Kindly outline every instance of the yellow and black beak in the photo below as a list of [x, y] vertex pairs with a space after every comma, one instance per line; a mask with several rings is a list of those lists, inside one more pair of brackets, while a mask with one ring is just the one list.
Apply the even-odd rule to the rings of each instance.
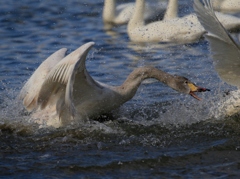
[[198, 100], [201, 100], [201, 98], [200, 98], [193, 92], [201, 92], [210, 91], [210, 89], [199, 87], [197, 86], [193, 83], [189, 82], [188, 85], [190, 89], [189, 95], [190, 93], [190, 95]]

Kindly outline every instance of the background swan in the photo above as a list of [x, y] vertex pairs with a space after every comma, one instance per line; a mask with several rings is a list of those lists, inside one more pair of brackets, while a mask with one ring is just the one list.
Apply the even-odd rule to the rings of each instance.
[[[205, 7], [198, 0], [194, 0], [194, 8], [199, 19], [199, 20], [207, 31], [206, 37], [210, 43], [211, 50], [214, 62], [215, 67], [221, 79], [230, 84], [236, 86], [240, 89], [240, 51], [239, 42], [234, 41], [234, 40], [219, 21], [214, 12], [210, 0], [203, 0]], [[221, 107], [226, 111], [229, 116], [235, 113], [240, 111], [240, 101], [239, 90], [231, 93], [233, 97], [224, 102]]]
[[110, 111], [118, 107], [133, 97], [142, 81], [148, 78], [154, 78], [158, 80], [181, 93], [189, 94], [195, 98], [200, 99], [193, 93], [206, 91], [207, 89], [198, 87], [186, 78], [169, 74], [153, 67], [141, 67], [136, 69], [130, 74], [122, 85], [118, 86], [110, 86], [94, 80], [89, 74], [86, 69], [85, 63], [87, 54], [88, 52], [94, 44], [92, 41], [83, 45], [62, 59], [67, 49], [62, 49], [56, 52], [44, 61], [29, 79], [22, 89], [19, 96], [27, 110], [31, 111], [35, 109], [36, 111], [33, 113], [32, 118], [41, 122], [46, 122], [46, 124], [56, 127], [69, 123], [73, 119], [83, 120], [87, 118], [93, 118]]
[[[205, 31], [204, 29], [198, 20], [195, 14], [191, 14], [183, 17], [177, 17], [177, 6], [178, 0], [169, 0], [169, 5], [167, 9], [166, 15], [163, 21], [159, 21], [146, 24], [143, 20], [143, 16], [142, 14], [144, 10], [145, 0], [136, 0], [136, 8], [133, 15], [128, 24], [128, 34], [131, 40], [135, 42], [165, 42], [186, 43], [190, 43], [198, 40], [202, 35]], [[217, 13], [217, 15], [220, 20], [227, 29], [236, 29], [240, 27], [240, 19], [233, 16], [220, 13]]]
[[[116, 0], [106, 0], [104, 1], [103, 14], [103, 22], [107, 24], [113, 24], [117, 25], [126, 24], [128, 23], [134, 11], [135, 7], [135, 3], [126, 3], [116, 6]], [[166, 9], [167, 3], [164, 1], [160, 1], [156, 4], [153, 4], [153, 5], [146, 3], [146, 7], [143, 13], [144, 13], [144, 16], [143, 17], [145, 21], [153, 20], [158, 18], [158, 19], [162, 18]]]
[[227, 13], [235, 13], [240, 12], [240, 0], [212, 0], [212, 3], [213, 9], [219, 11]]

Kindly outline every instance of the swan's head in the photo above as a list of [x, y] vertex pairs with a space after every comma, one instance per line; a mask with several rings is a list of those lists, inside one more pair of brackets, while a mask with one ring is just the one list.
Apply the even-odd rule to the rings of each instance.
[[193, 97], [198, 100], [200, 100], [202, 99], [198, 97], [195, 93], [196, 92], [201, 92], [210, 91], [210, 90], [206, 88], [200, 87], [196, 85], [192, 82], [186, 78], [181, 76], [175, 76], [174, 80], [175, 82], [175, 84], [173, 88], [174, 89], [182, 93], [189, 94]]

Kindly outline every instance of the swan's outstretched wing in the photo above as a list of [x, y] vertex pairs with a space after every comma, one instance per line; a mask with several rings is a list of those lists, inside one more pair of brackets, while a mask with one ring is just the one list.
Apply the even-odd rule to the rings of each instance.
[[53, 67], [62, 59], [63, 59], [67, 50], [66, 48], [62, 48], [54, 53], [45, 60], [36, 70], [30, 78], [25, 84], [21, 90], [19, 96], [20, 99], [23, 100], [23, 103], [27, 110], [30, 111], [37, 107], [37, 101], [39, 92], [44, 81], [46, 77]]
[[[75, 110], [73, 100], [73, 93], [74, 89], [75, 77], [79, 78], [79, 76], [82, 77], [81, 80], [76, 79], [76, 83], [80, 83], [84, 86], [87, 83], [91, 83], [92, 87], [95, 83], [95, 82], [90, 76], [86, 70], [85, 63], [86, 57], [89, 51], [94, 44], [94, 42], [90, 42], [83, 45], [68, 55], [63, 59], [51, 70], [43, 84], [39, 94], [38, 103], [42, 109], [48, 105], [53, 103], [57, 105], [57, 112], [61, 119], [61, 114], [65, 108], [67, 109], [71, 116], [74, 116]], [[78, 95], [83, 95], [82, 93]]]
[[209, 40], [213, 58], [214, 60], [215, 67], [221, 79], [230, 84], [236, 86], [240, 87], [240, 49], [238, 45], [229, 34], [218, 20], [213, 10], [211, 5], [210, 0], [203, 0], [205, 6], [202, 5], [199, 0], [194, 0], [194, 8], [199, 20], [207, 32], [206, 37]]

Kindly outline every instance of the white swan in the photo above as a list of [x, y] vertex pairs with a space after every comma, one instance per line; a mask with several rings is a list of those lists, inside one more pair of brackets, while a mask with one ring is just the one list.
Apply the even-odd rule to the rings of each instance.
[[[116, 6], [116, 0], [106, 0], [104, 1], [103, 14], [103, 22], [107, 24], [111, 24], [118, 25], [127, 24], [131, 17], [134, 11], [135, 7], [135, 3], [126, 3]], [[153, 20], [154, 19], [163, 17], [164, 13], [166, 9], [167, 3], [163, 2], [159, 2], [159, 3], [154, 5], [146, 4], [146, 7], [143, 13], [144, 13], [144, 16], [143, 17], [145, 21]]]
[[[203, 0], [205, 7], [198, 0], [194, 0], [194, 8], [199, 20], [207, 32], [206, 37], [210, 43], [211, 50], [214, 62], [215, 67], [221, 79], [231, 85], [238, 87], [240, 90], [240, 51], [239, 42], [234, 41], [234, 40], [219, 21], [214, 12], [211, 2], [208, 0]], [[222, 104], [221, 108], [225, 110], [228, 115], [231, 115], [235, 113], [240, 111], [240, 100], [239, 91], [231, 92], [232, 98], [230, 98]]]
[[147, 78], [154, 78], [158, 80], [181, 93], [189, 94], [197, 99], [200, 99], [193, 92], [201, 92], [209, 90], [207, 89], [198, 87], [187, 79], [183, 77], [172, 75], [152, 67], [141, 67], [136, 69], [130, 74], [122, 85], [118, 86], [110, 86], [94, 80], [89, 74], [85, 66], [85, 61], [89, 50], [94, 44], [92, 41], [83, 45], [73, 52], [63, 58], [67, 49], [62, 49], [56, 52], [48, 58], [40, 65], [27, 82], [22, 89], [19, 96], [23, 101], [25, 108], [29, 111], [35, 110], [31, 118], [39, 123], [45, 123], [51, 126], [58, 127], [69, 123], [73, 120], [83, 120], [87, 118], [93, 118], [110, 111], [118, 107], [133, 97], [142, 81]]
[[212, 3], [213, 9], [221, 12], [228, 13], [235, 13], [240, 12], [240, 0], [212, 0]]
[[[135, 42], [163, 42], [186, 43], [190, 43], [198, 40], [202, 36], [205, 31], [204, 29], [198, 20], [195, 14], [191, 14], [183, 17], [178, 17], [174, 18], [174, 16], [177, 16], [177, 0], [169, 0], [169, 6], [167, 10], [166, 14], [172, 14], [166, 16], [163, 21], [159, 21], [151, 23], [145, 25], [143, 18], [143, 12], [144, 8], [145, 0], [136, 0], [136, 8], [133, 15], [128, 24], [128, 34], [131, 40]], [[240, 27], [240, 18], [220, 13], [217, 13], [217, 15], [220, 20], [227, 29], [234, 29]]]
[[206, 35], [207, 38], [210, 42], [211, 49], [213, 56], [215, 66], [218, 73], [221, 78], [222, 79], [226, 82], [232, 85], [240, 87], [240, 53], [239, 42], [235, 42], [228, 32], [225, 29], [221, 24], [215, 14], [212, 8], [210, 1], [206, 1], [204, 0], [204, 1], [206, 5], [205, 7], [198, 1], [194, 1], [194, 8], [198, 16], [199, 20], [208, 33]]

